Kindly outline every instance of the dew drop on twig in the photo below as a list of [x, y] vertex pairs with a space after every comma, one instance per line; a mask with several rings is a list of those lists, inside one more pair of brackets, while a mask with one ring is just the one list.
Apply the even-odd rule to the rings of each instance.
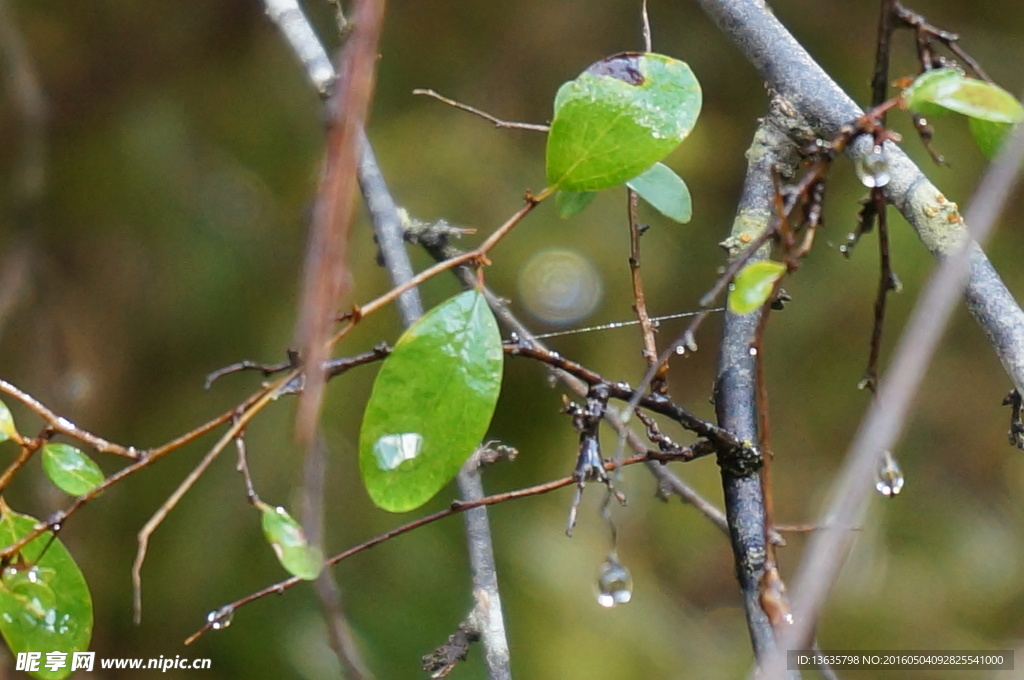
[[885, 159], [882, 146], [876, 144], [871, 151], [857, 161], [855, 165], [855, 170], [863, 185], [869, 188], [883, 187], [888, 184], [891, 179], [889, 166]]
[[230, 605], [226, 605], [220, 609], [210, 612], [207, 616], [207, 620], [210, 624], [210, 628], [214, 630], [219, 630], [229, 627], [232, 621], [234, 614], [234, 608]]
[[875, 487], [878, 492], [886, 497], [892, 498], [899, 494], [905, 484], [905, 479], [902, 471], [898, 463], [889, 451], [885, 451], [877, 466], [876, 471]]
[[602, 607], [610, 608], [630, 601], [632, 597], [632, 581], [629, 571], [619, 563], [617, 557], [612, 552], [602, 564], [599, 572], [597, 601]]

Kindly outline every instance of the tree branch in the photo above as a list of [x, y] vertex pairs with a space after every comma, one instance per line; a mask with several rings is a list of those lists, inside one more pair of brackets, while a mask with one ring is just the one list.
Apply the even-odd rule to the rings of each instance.
[[[729, 449], [719, 452], [727, 520], [750, 634], [755, 656], [760, 662], [775, 645], [771, 622], [760, 601], [760, 589], [769, 553], [765, 499], [759, 460], [755, 466], [732, 460]], [[714, 398], [719, 425], [743, 441], [759, 441], [757, 385], [757, 362], [760, 358], [750, 353], [758, 334], [761, 311], [745, 315], [737, 315], [726, 310]], [[776, 198], [775, 173], [780, 168], [787, 175], [795, 171], [792, 156], [793, 144], [768, 118], [760, 123], [748, 154], [748, 168], [737, 213], [727, 245], [733, 258], [740, 255], [738, 246], [745, 239], [749, 241], [768, 231], [775, 216], [772, 210]], [[766, 259], [771, 253], [771, 244], [766, 242], [749, 260]]]
[[[862, 111], [813, 59], [762, 3], [745, 0], [696, 0], [759, 71], [769, 87], [784, 104], [781, 112], [789, 114], [788, 134], [801, 144], [814, 137], [829, 137], [842, 125], [862, 115]], [[940, 260], [949, 257], [967, 236], [967, 228], [955, 204], [945, 198], [912, 161], [893, 143], [885, 143], [885, 152], [892, 179], [884, 188], [886, 197], [906, 218], [927, 248]], [[1010, 378], [1018, 389], [1024, 386], [1024, 313], [981, 250], [972, 245], [970, 270], [964, 297], [968, 309], [984, 330]], [[869, 136], [863, 136], [848, 146], [847, 154], [854, 162], [863, 161], [874, 145]]]
[[[474, 606], [468, 622], [479, 632], [484, 648], [485, 662], [489, 680], [511, 680], [510, 655], [497, 577], [497, 572], [487, 511], [485, 505], [465, 511], [464, 517], [473, 586]], [[464, 465], [457, 476], [458, 485], [463, 502], [477, 502], [485, 496], [480, 471], [482, 463], [479, 449]]]

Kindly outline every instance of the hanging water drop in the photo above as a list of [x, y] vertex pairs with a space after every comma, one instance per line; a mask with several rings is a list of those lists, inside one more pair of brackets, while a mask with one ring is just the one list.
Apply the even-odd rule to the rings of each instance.
[[214, 630], [220, 630], [228, 627], [232, 623], [234, 612], [234, 607], [230, 605], [225, 605], [219, 609], [211, 612], [207, 615], [207, 620], [210, 624], [210, 628]]
[[875, 487], [878, 492], [886, 497], [891, 498], [899, 494], [905, 484], [905, 479], [902, 471], [898, 463], [889, 451], [885, 451], [876, 469], [876, 476]]
[[888, 184], [891, 179], [890, 169], [884, 157], [882, 145], [876, 145], [870, 152], [856, 162], [855, 169], [863, 185], [869, 188], [883, 187]]
[[617, 557], [612, 552], [602, 564], [599, 572], [597, 601], [602, 607], [610, 608], [630, 601], [632, 596], [632, 581], [629, 571], [619, 563]]

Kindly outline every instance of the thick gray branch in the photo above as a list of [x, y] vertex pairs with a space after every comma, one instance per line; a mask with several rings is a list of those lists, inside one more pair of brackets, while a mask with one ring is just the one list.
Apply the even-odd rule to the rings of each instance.
[[[760, 469], [731, 463], [728, 452], [721, 452], [719, 456], [730, 536], [750, 634], [756, 659], [760, 662], [775, 645], [772, 626], [760, 603], [760, 586], [767, 556], [765, 507]], [[745, 441], [755, 442], [759, 440], [756, 359], [751, 353], [760, 319], [760, 312], [740, 316], [726, 311], [714, 399], [719, 425]], [[742, 194], [730, 237], [725, 243], [732, 256], [739, 255], [744, 241], [750, 242], [769, 228], [775, 196], [773, 173], [791, 165], [793, 144], [779, 129], [766, 122], [761, 122], [748, 153], [748, 167]], [[750, 260], [767, 259], [772, 247], [767, 243]]]
[[[789, 116], [790, 136], [801, 143], [812, 137], [830, 136], [842, 125], [860, 116], [862, 111], [810, 56], [761, 2], [746, 0], [696, 0], [753, 64], [782, 103], [780, 112]], [[926, 247], [938, 258], [945, 259], [966, 236], [966, 227], [955, 204], [945, 198], [912, 161], [896, 146], [887, 143], [886, 152], [892, 179], [885, 189], [887, 197], [913, 227]], [[1024, 314], [982, 251], [975, 247], [972, 252], [970, 273], [964, 295], [968, 309], [982, 327], [1015, 386], [1024, 388]], [[850, 146], [847, 154], [855, 162], [862, 160], [873, 144], [869, 139], [863, 138]]]

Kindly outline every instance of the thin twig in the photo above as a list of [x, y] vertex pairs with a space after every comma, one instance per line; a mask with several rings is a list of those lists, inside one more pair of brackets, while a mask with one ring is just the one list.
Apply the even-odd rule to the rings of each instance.
[[879, 189], [873, 189], [869, 200], [873, 202], [878, 225], [879, 255], [880, 268], [879, 279], [874, 306], [874, 316], [868, 365], [860, 385], [874, 393], [877, 388], [882, 339], [888, 296], [891, 291], [898, 290], [898, 283], [891, 267], [886, 206], [884, 195]]
[[[627, 206], [630, 246], [629, 263], [634, 304], [633, 308], [641, 328], [644, 348], [643, 352], [648, 368], [653, 367], [659, 356], [655, 339], [655, 329], [648, 312], [641, 271], [641, 251], [640, 240], [644, 229], [638, 222], [637, 210], [639, 198], [635, 191], [627, 189]], [[651, 391], [655, 393], [666, 394], [668, 390], [667, 378], [669, 365], [666, 361], [660, 365], [651, 381]]]
[[457, 109], [473, 114], [490, 122], [496, 127], [506, 129], [518, 129], [531, 131], [546, 132], [550, 131], [550, 126], [546, 125], [509, 121], [498, 118], [484, 111], [441, 95], [432, 89], [417, 88], [413, 90], [413, 94], [429, 96]]
[[88, 492], [78, 497], [65, 509], [57, 512], [18, 540], [0, 550], [0, 560], [7, 559], [14, 555], [34, 539], [64, 522], [72, 515], [106, 490], [135, 473], [153, 464], [165, 456], [193, 442], [217, 428], [233, 420], [239, 412], [244, 411], [263, 398], [274, 386], [268, 386], [251, 395], [238, 406], [158, 447], [144, 450], [111, 444], [122, 449], [134, 451], [137, 457], [135, 461], [107, 477], [103, 481]]
[[290, 374], [281, 378], [256, 401], [237, 413], [230, 427], [189, 474], [184, 479], [170, 496], [166, 499], [138, 533], [137, 537], [138, 547], [132, 570], [134, 619], [136, 624], [141, 623], [142, 607], [142, 588], [141, 571], [148, 549], [148, 543], [151, 536], [181, 499], [219, 455], [223, 449], [241, 433], [252, 418], [277, 396], [277, 390], [287, 384], [295, 375]]
[[6, 380], [0, 379], [0, 391], [22, 403], [42, 419], [52, 431], [80, 441], [101, 453], [109, 453], [133, 460], [139, 460], [140, 452], [133, 447], [126, 447], [109, 441], [80, 428], [66, 418], [57, 414], [48, 408], [35, 398], [21, 390]]
[[[575, 481], [572, 475], [540, 484], [512, 491], [487, 496], [471, 501], [453, 501], [450, 507], [402, 525], [372, 538], [333, 556], [325, 561], [325, 567], [331, 567], [351, 557], [399, 536], [440, 520], [471, 509], [489, 506], [543, 494], [573, 485]], [[262, 589], [221, 607], [217, 611], [235, 611], [244, 606], [272, 594], [279, 594], [305, 581], [297, 577], [292, 577], [270, 585]], [[213, 627], [213, 621], [208, 621], [205, 625], [187, 638], [184, 643], [189, 645]], [[626, 466], [649, 461], [648, 453], [632, 456], [622, 461], [621, 465]], [[614, 469], [614, 462], [606, 462], [605, 466], [606, 472]]]
[[885, 101], [888, 90], [889, 70], [893, 24], [895, 0], [880, 0], [879, 24], [877, 30], [875, 63], [871, 85], [872, 91], [871, 106], [877, 106]]
[[[471, 262], [487, 263], [487, 254], [499, 241], [542, 201], [549, 197], [554, 192], [546, 189], [537, 195], [528, 194], [525, 199], [525, 204], [504, 223], [497, 228], [481, 245], [474, 249], [442, 261], [419, 273], [401, 285], [397, 286], [366, 304], [357, 308], [355, 318], [362, 318], [393, 302], [398, 296], [438, 274]], [[349, 329], [345, 328], [332, 338], [331, 343], [337, 342]]]

